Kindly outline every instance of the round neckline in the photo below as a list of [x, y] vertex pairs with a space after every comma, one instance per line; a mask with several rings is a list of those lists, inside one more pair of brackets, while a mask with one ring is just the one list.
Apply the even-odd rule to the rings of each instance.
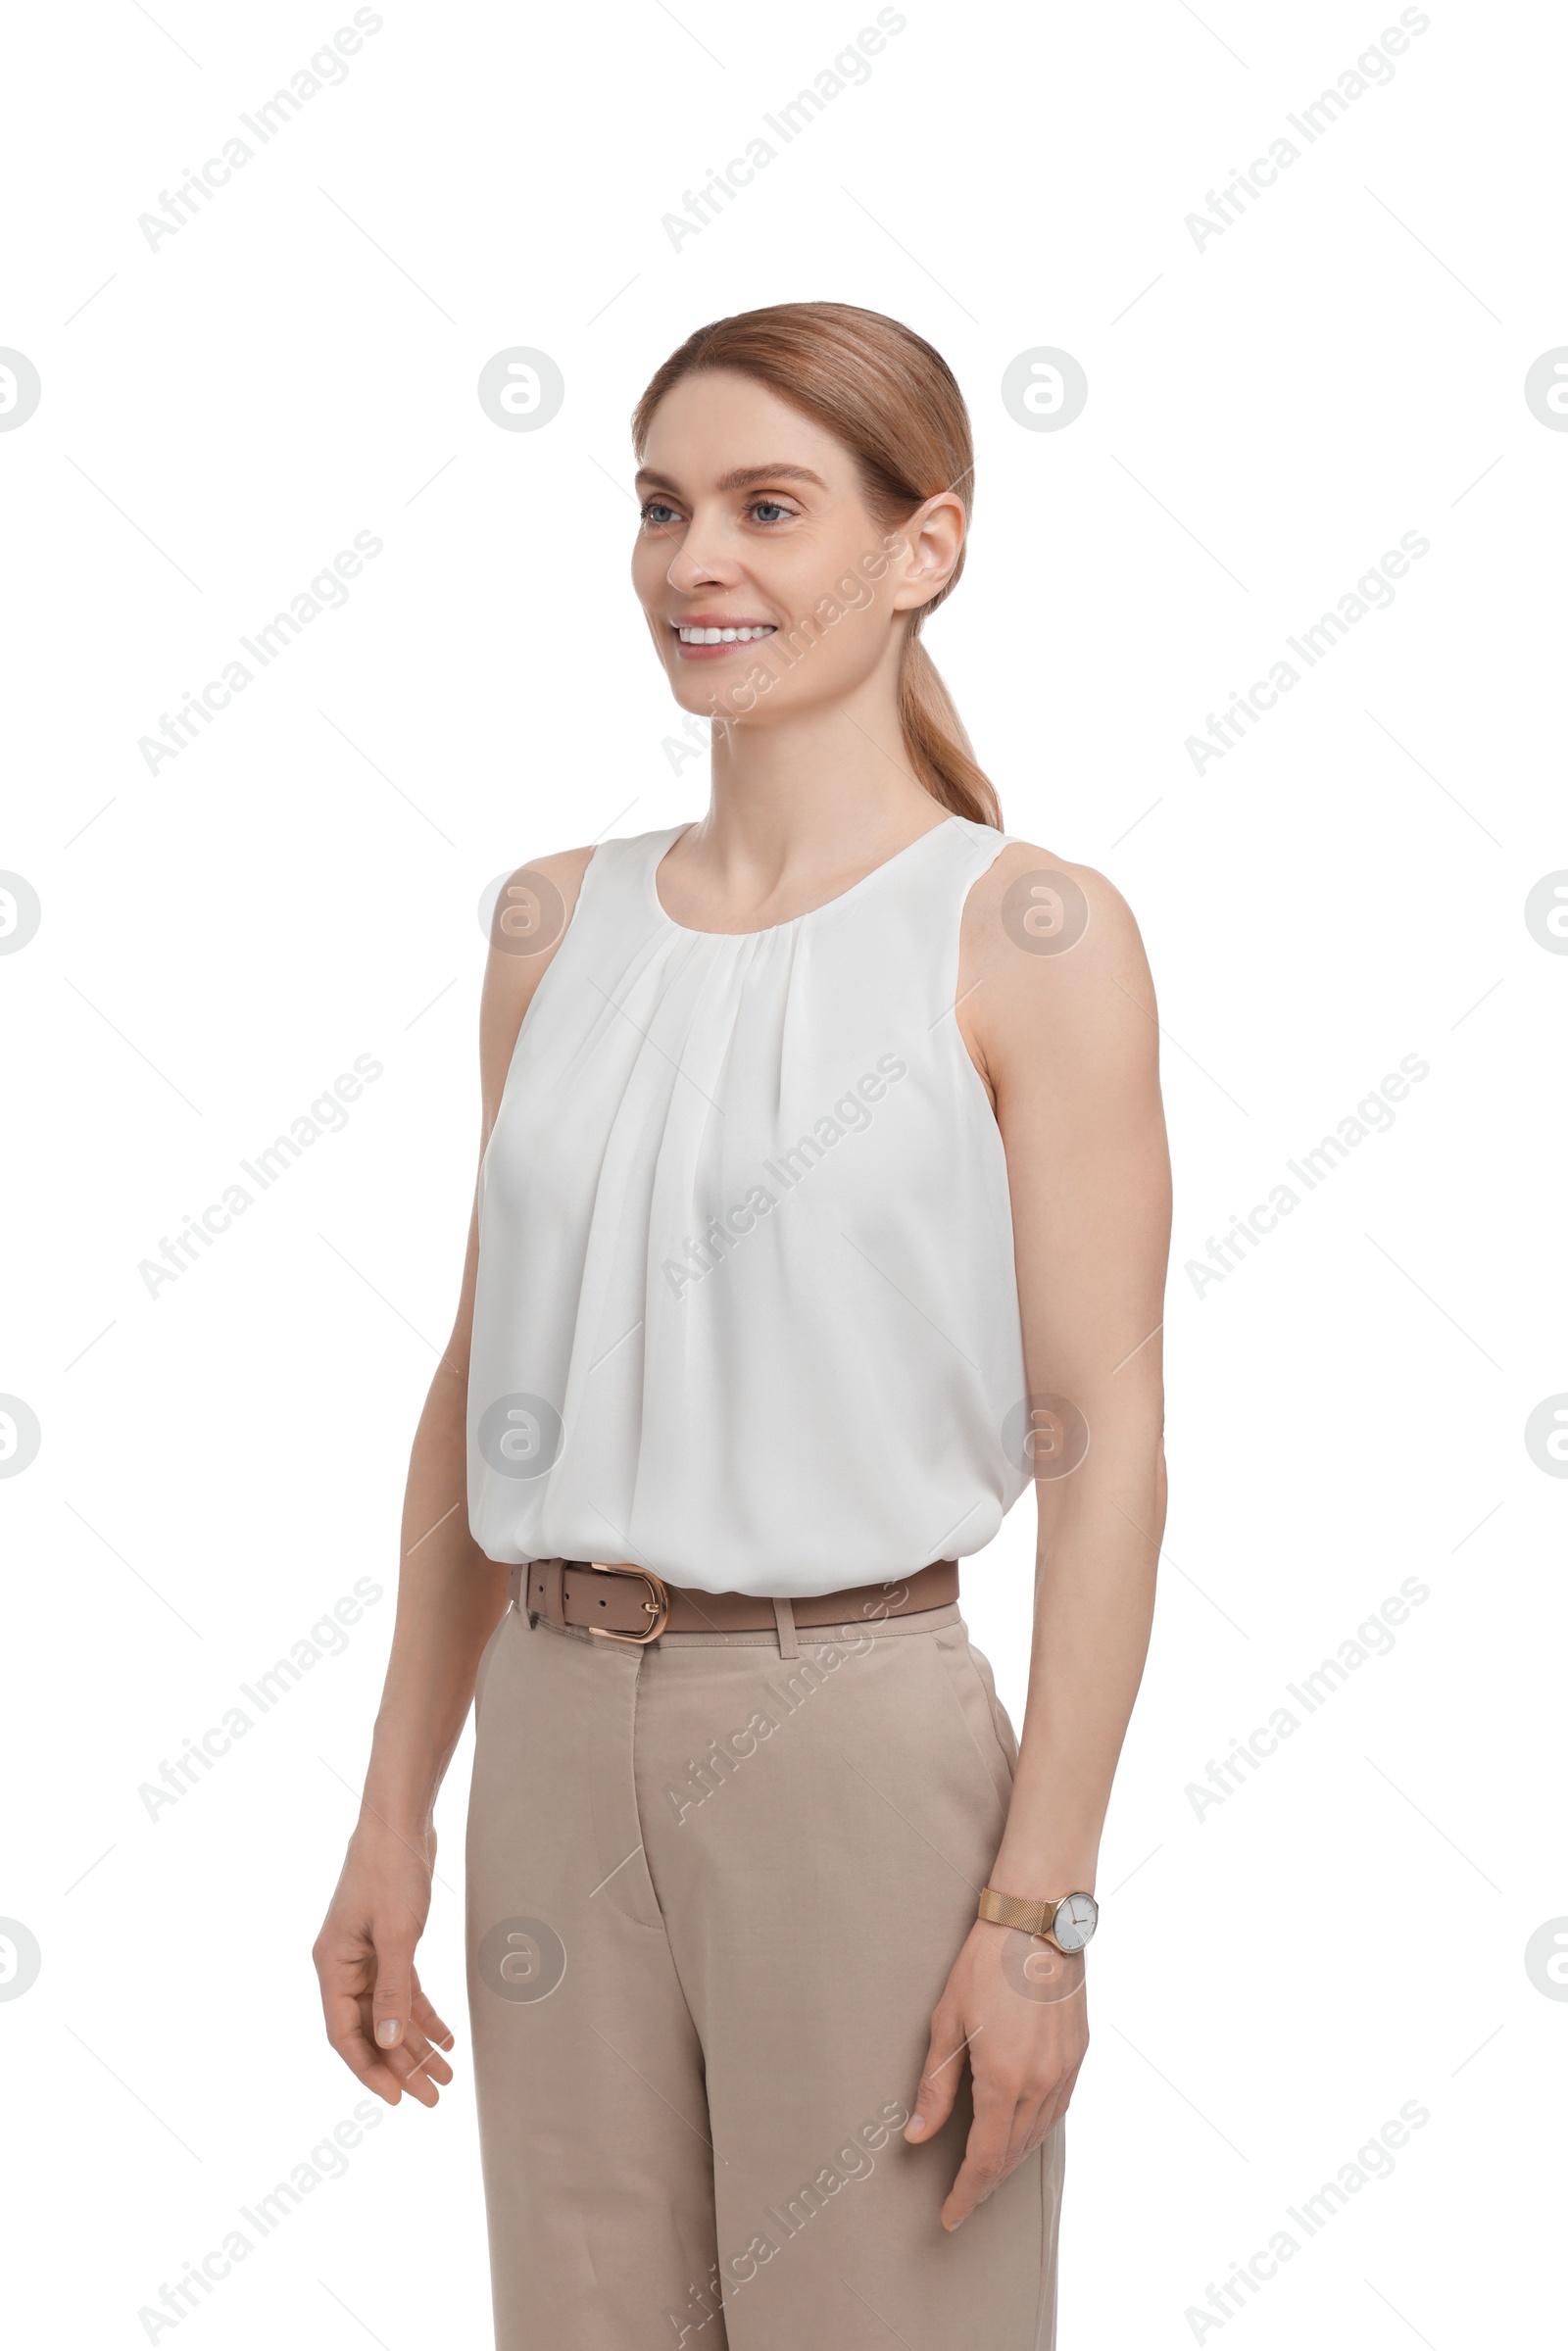
[[657, 877], [662, 863], [696, 820], [678, 827], [656, 857], [644, 867], [646, 887], [654, 910], [667, 927], [692, 938], [733, 940], [765, 938], [789, 931], [850, 902], [935, 835], [942, 833], [950, 823], [961, 821], [949, 811], [935, 824], [874, 866], [844, 891], [798, 915], [773, 924], [741, 931], [703, 930], [680, 922], [666, 910], [657, 889]]

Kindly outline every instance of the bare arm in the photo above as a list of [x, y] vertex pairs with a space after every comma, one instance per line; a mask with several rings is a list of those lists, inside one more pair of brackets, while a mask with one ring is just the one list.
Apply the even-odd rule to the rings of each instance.
[[[315, 1950], [329, 2041], [365, 2083], [394, 2105], [405, 2091], [429, 2106], [453, 2072], [440, 2052], [454, 2038], [420, 1988], [413, 1955], [427, 1917], [435, 1853], [433, 1804], [469, 1709], [480, 1657], [507, 1605], [508, 1569], [483, 1555], [468, 1531], [466, 1499], [466, 1394], [478, 1253], [476, 1198], [455, 1326], [430, 1387], [414, 1441], [403, 1514], [399, 1586], [393, 1640], [357, 1829]], [[525, 872], [543, 872], [556, 887], [545, 936], [536, 931], [494, 935], [481, 1004], [482, 1156], [494, 1124], [521, 1020], [570, 916], [590, 852], [576, 851], [543, 859]]]
[[[1095, 1887], [1099, 1845], [1114, 1774], [1147, 1654], [1165, 1504], [1160, 1330], [1170, 1216], [1169, 1174], [1157, 1075], [1157, 1031], [1152, 983], [1132, 914], [1103, 877], [1020, 845], [1003, 853], [966, 909], [958, 1019], [995, 1104], [1007, 1157], [1027, 1376], [1032, 1406], [1039, 1521], [1031, 1673], [1012, 1802], [989, 1882], [1001, 1891], [1038, 1899]], [[1083, 1957], [1067, 1958], [1014, 1930], [976, 1923], [937, 2009], [911, 2137], [927, 2136], [952, 2111], [957, 2052], [968, 2042], [976, 2120], [943, 2221], [956, 2227], [1045, 2136], [1065, 2110], [1087, 2044]], [[1089, 924], [1071, 946], [1053, 925], [1049, 897], [1035, 925], [1019, 919], [1031, 901], [1006, 898], [1019, 877], [1065, 872], [1081, 894]]]

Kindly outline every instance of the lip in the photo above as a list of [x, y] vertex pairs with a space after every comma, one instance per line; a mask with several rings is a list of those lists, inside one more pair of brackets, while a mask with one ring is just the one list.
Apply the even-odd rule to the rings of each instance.
[[686, 613], [669, 622], [676, 658], [682, 661], [710, 661], [737, 655], [752, 655], [770, 639], [739, 641], [710, 645], [695, 645], [682, 642], [677, 632], [682, 628], [765, 628], [776, 634], [780, 625], [754, 616], [717, 612]]

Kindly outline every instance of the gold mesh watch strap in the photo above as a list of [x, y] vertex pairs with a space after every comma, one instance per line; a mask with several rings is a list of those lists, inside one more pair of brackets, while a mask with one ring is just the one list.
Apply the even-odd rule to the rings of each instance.
[[979, 1897], [978, 1916], [981, 1920], [1020, 1930], [1038, 1937], [1044, 1935], [1053, 1928], [1060, 1899], [1037, 1900], [1000, 1893], [986, 1886]]

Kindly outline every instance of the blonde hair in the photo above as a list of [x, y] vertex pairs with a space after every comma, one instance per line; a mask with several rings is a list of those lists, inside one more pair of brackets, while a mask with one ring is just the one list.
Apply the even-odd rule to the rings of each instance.
[[[966, 526], [972, 507], [973, 447], [966, 406], [951, 369], [931, 345], [895, 319], [852, 306], [821, 302], [779, 305], [736, 315], [698, 328], [656, 371], [632, 415], [633, 443], [642, 458], [655, 412], [668, 391], [689, 373], [725, 368], [750, 376], [831, 432], [856, 457], [871, 512], [884, 524], [903, 519], [930, 497], [951, 489], [962, 504]], [[899, 715], [912, 773], [939, 804], [964, 818], [1002, 829], [996, 789], [979, 765], [951, 696], [919, 638], [922, 622], [955, 588], [964, 566], [962, 550], [950, 580], [910, 620], [906, 635], [899, 680]]]

